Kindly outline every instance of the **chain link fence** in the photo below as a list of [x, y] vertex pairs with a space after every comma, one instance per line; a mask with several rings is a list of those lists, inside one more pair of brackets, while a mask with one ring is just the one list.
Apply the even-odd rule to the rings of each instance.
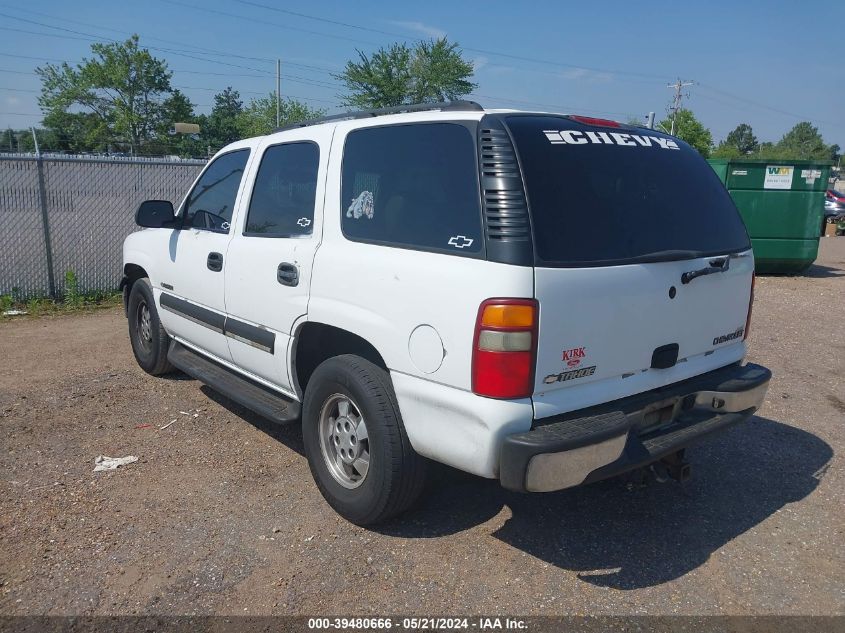
[[177, 160], [54, 156], [0, 155], [0, 294], [10, 294], [17, 300], [47, 296], [62, 296], [65, 291], [65, 276], [69, 270], [75, 274], [79, 292], [111, 291], [117, 288], [121, 275], [122, 241], [134, 229], [134, 213], [141, 202], [147, 199], [169, 200], [178, 205], [205, 162], [200, 160]]

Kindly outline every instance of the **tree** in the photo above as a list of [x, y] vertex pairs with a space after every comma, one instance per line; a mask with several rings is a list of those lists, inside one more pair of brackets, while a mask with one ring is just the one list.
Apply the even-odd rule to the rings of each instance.
[[163, 101], [172, 91], [170, 84], [171, 75], [165, 61], [155, 58], [145, 49], [139, 47], [137, 34], [124, 42], [107, 44], [97, 43], [91, 45], [93, 58], [86, 58], [74, 68], [66, 63], [59, 65], [48, 64], [35, 70], [42, 80], [42, 93], [38, 101], [45, 115], [44, 125], [59, 132], [66, 124], [82, 138], [68, 139], [68, 144], [101, 146], [112, 141], [126, 144], [132, 153], [138, 152], [142, 145], [154, 138], [164, 115]]
[[[52, 149], [74, 153], [80, 153], [94, 151], [104, 151], [108, 149], [112, 138], [107, 123], [92, 112], [81, 112], [73, 113], [58, 109], [45, 115], [43, 122], [44, 127], [56, 138], [56, 145]], [[25, 142], [22, 136], [22, 143]]]
[[781, 158], [829, 160], [832, 155], [832, 148], [825, 144], [817, 128], [809, 122], [800, 122], [784, 135], [774, 148]]
[[358, 49], [358, 61], [348, 61], [343, 72], [335, 77], [344, 83], [349, 94], [343, 97], [344, 105], [366, 109], [458, 99], [473, 91], [478, 86], [472, 82], [473, 64], [463, 59], [457, 43], [449, 43], [445, 37], [434, 40], [420, 42], [410, 49], [406, 44], [393, 43], [387, 49], [381, 48], [370, 57]]
[[728, 146], [736, 149], [739, 155], [748, 155], [753, 153], [759, 149], [759, 144], [757, 139], [753, 132], [751, 125], [743, 123], [736, 127], [733, 131], [729, 133], [723, 143]]
[[726, 159], [741, 158], [743, 155], [735, 146], [726, 144], [726, 141], [722, 141], [711, 153], [709, 157], [716, 158]]
[[444, 38], [421, 42], [415, 47], [411, 70], [414, 81], [411, 100], [416, 103], [439, 102], [457, 99], [468, 94], [478, 87], [470, 81], [474, 71], [473, 64], [463, 59], [457, 43], [450, 43]]
[[18, 146], [17, 137], [14, 131], [10, 127], [9, 129], [3, 131], [2, 135], [0, 135], [0, 152], [16, 152]]
[[199, 119], [194, 112], [194, 106], [188, 97], [178, 89], [174, 89], [171, 95], [162, 102], [161, 117], [155, 131], [155, 139], [144, 145], [142, 152], [149, 155], [174, 154], [183, 157], [199, 156], [204, 155], [203, 145], [197, 136], [179, 134], [171, 135], [170, 130], [176, 122], [189, 123], [197, 123]]
[[[237, 117], [237, 127], [239, 138], [243, 138], [264, 135], [272, 132], [276, 127], [276, 100], [275, 91], [266, 97], [252, 99], [249, 103]], [[280, 125], [286, 125], [309, 119], [316, 118], [323, 114], [323, 110], [313, 109], [299, 101], [292, 99], [282, 99], [280, 106]]]
[[238, 120], [243, 110], [243, 104], [240, 98], [239, 92], [228, 87], [214, 96], [214, 105], [210, 114], [205, 121], [201, 134], [206, 143], [216, 150], [241, 138], [238, 126]]
[[[39, 151], [45, 152], [68, 151], [62, 146], [61, 139], [56, 135], [55, 131], [41, 128], [36, 128], [35, 133], [37, 137], [39, 146]], [[24, 152], [34, 152], [35, 145], [31, 129], [20, 130], [16, 133], [17, 141], [17, 151]]]
[[[675, 121], [675, 134], [694, 148], [706, 158], [709, 157], [713, 145], [712, 134], [703, 124], [696, 119], [692, 111], [686, 108], [682, 108], [677, 111], [677, 115]], [[660, 122], [659, 126], [665, 130], [670, 130], [672, 123], [671, 119], [667, 118]]]

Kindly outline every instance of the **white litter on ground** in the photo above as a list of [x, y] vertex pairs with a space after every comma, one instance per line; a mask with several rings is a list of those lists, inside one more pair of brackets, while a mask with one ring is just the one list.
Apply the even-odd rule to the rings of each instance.
[[95, 458], [95, 465], [94, 472], [114, 470], [120, 466], [122, 466], [137, 462], [139, 457], [135, 456], [128, 456], [116, 458], [101, 455]]
[[161, 429], [158, 430], [163, 430], [167, 428], [173, 424], [178, 420], [176, 419], [172, 419], [170, 422], [159, 428]]
[[9, 310], [2, 312], [3, 316], [9, 316], [26, 315], [27, 311], [15, 309], [11, 309], [13, 310]]

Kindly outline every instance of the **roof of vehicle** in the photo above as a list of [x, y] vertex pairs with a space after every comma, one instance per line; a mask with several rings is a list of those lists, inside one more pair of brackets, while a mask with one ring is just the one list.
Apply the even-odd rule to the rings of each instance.
[[[414, 122], [455, 118], [455, 113], [463, 114], [460, 118], [479, 120], [486, 114], [520, 114], [546, 116], [576, 116], [568, 113], [541, 111], [528, 111], [506, 108], [486, 109], [476, 102], [464, 100], [443, 102], [402, 105], [382, 108], [348, 112], [302, 121], [277, 128], [270, 135], [316, 126], [346, 124], [350, 127], [389, 124], [401, 122]], [[614, 126], [629, 129], [634, 128], [649, 129], [641, 125], [614, 122]], [[604, 120], [590, 117], [582, 118], [598, 121]]]
[[484, 108], [474, 101], [458, 100], [445, 102], [413, 104], [349, 112], [302, 121], [275, 129], [274, 133], [327, 123], [363, 119], [369, 119], [375, 117], [396, 114], [406, 114], [430, 111], [450, 112], [454, 111], [475, 112], [484, 112]]

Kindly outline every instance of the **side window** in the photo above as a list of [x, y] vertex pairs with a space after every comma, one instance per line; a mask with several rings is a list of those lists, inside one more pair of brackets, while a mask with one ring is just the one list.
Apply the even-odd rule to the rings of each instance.
[[319, 148], [315, 143], [302, 142], [272, 146], [265, 151], [259, 167], [250, 202], [244, 236], [285, 237], [305, 236], [312, 234], [319, 161]]
[[346, 139], [342, 172], [342, 227], [344, 235], [354, 240], [456, 253], [478, 253], [481, 249], [482, 226], [475, 144], [470, 131], [462, 125], [450, 123], [433, 123], [367, 128], [351, 132]]
[[183, 228], [192, 228], [222, 232], [228, 232], [231, 222], [238, 189], [243, 175], [249, 154], [248, 148], [227, 153], [214, 160], [207, 168], [188, 197], [183, 207]]

